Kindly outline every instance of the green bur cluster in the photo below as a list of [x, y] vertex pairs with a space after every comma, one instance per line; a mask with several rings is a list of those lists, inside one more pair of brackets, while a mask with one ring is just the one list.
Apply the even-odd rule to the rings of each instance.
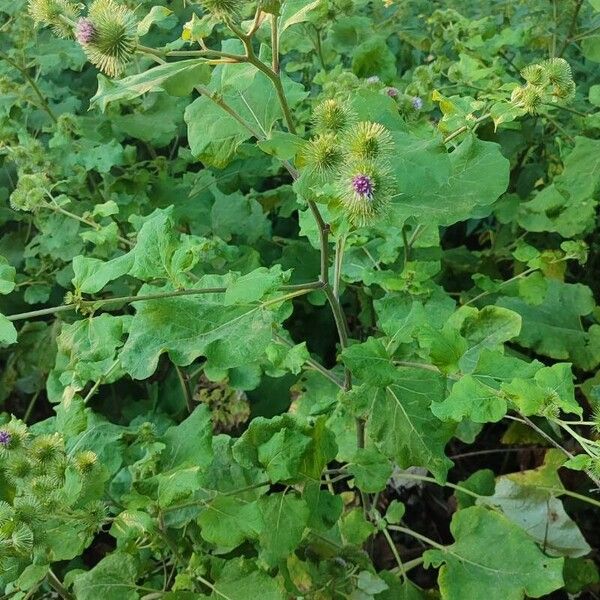
[[317, 106], [313, 115], [315, 135], [305, 145], [300, 163], [305, 167], [313, 187], [320, 187], [331, 182], [335, 187], [335, 195], [351, 223], [358, 226], [363, 226], [369, 224], [383, 213], [395, 192], [395, 181], [391, 174], [390, 161], [394, 146], [392, 138], [388, 130], [380, 124], [367, 121], [359, 121], [352, 109], [337, 99], [329, 99]]
[[[120, 76], [134, 54], [137, 42], [137, 22], [133, 12], [126, 7], [112, 0], [94, 0], [89, 7], [87, 18], [75, 22], [80, 13], [80, 7], [66, 0], [29, 0], [29, 12], [36, 23], [51, 27], [55, 33], [61, 37], [71, 38], [75, 36], [92, 64], [111, 77]], [[85, 23], [85, 35], [81, 35], [81, 22]]]
[[523, 78], [527, 81], [526, 85], [517, 88], [512, 92], [511, 102], [531, 114], [536, 114], [542, 105], [550, 102], [555, 103], [568, 104], [574, 99], [576, 87], [572, 77], [571, 67], [567, 61], [561, 58], [552, 58], [540, 63], [531, 64], [521, 71]]
[[23, 422], [14, 419], [9, 423], [0, 427], [0, 481], [2, 481], [0, 501], [0, 571], [9, 581], [30, 564], [47, 565], [56, 561], [70, 559], [80, 554], [106, 520], [106, 509], [101, 499], [106, 478], [94, 452], [87, 450], [66, 450], [63, 436], [57, 433], [33, 434]]

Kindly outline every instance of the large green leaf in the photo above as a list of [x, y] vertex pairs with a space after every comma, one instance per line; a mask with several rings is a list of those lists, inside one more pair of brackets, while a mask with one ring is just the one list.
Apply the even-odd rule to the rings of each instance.
[[595, 324], [586, 330], [581, 321], [581, 317], [588, 315], [594, 310], [595, 305], [593, 295], [589, 288], [580, 284], [568, 284], [555, 280], [549, 280], [546, 294], [542, 303], [538, 305], [532, 305], [519, 298], [513, 297], [501, 297], [497, 303], [520, 314], [523, 322], [522, 329], [516, 340], [519, 344], [542, 355], [561, 360], [570, 360], [579, 368], [590, 370], [600, 364], [600, 325]]
[[98, 105], [103, 112], [112, 101], [131, 100], [145, 93], [163, 91], [175, 96], [186, 96], [199, 84], [207, 83], [210, 79], [211, 69], [203, 60], [193, 59], [159, 65], [135, 75], [119, 80], [110, 79], [100, 74], [98, 76], [98, 90], [90, 102], [92, 107]]
[[528, 535], [505, 517], [488, 509], [475, 506], [458, 511], [452, 519], [451, 531], [456, 543], [444, 548], [429, 550], [424, 553], [426, 566], [441, 566], [438, 581], [443, 600], [464, 600], [468, 598], [486, 598], [490, 600], [523, 600], [525, 596], [536, 598], [549, 594], [563, 586], [563, 558], [547, 558]]
[[395, 381], [383, 388], [373, 390], [372, 403], [367, 425], [367, 433], [382, 453], [397, 463], [400, 467], [421, 466], [426, 468], [440, 481], [444, 481], [447, 473], [453, 463], [445, 456], [444, 449], [454, 432], [454, 426], [442, 423], [432, 413], [430, 407], [431, 401], [440, 401], [444, 387], [444, 379], [436, 373], [414, 368], [400, 368], [397, 373]]
[[110, 598], [116, 600], [138, 600], [139, 596], [136, 585], [137, 571], [134, 558], [130, 555], [120, 552], [115, 552], [106, 556], [91, 570], [76, 576], [74, 582], [74, 588], [77, 599], [86, 600], [97, 600], [101, 598]]
[[[121, 354], [121, 361], [125, 370], [135, 379], [143, 379], [151, 375], [156, 369], [160, 356], [166, 352], [174, 363], [181, 366], [187, 365], [200, 356], [206, 356], [210, 367], [218, 369], [229, 369], [251, 363], [260, 358], [271, 339], [273, 324], [277, 321], [276, 302], [272, 306], [265, 302], [261, 303], [243, 302], [235, 305], [223, 306], [223, 294], [205, 293], [205, 294], [181, 296], [134, 303], [137, 311], [131, 322], [130, 334]], [[200, 288], [210, 288], [226, 286], [232, 281], [230, 277], [204, 276], [194, 286]], [[145, 285], [140, 291], [140, 295], [164, 292], [168, 290]]]
[[[481, 140], [470, 134], [449, 156], [451, 172], [440, 185], [439, 180], [447, 168], [446, 160], [433, 145], [425, 145], [423, 155], [418, 155], [418, 149], [423, 148], [424, 142], [418, 138], [413, 140], [406, 136], [399, 136], [398, 143], [407, 145], [407, 153], [403, 161], [398, 164], [396, 175], [399, 185], [400, 195], [394, 200], [399, 214], [408, 217], [412, 216], [423, 222], [435, 222], [441, 225], [449, 225], [473, 216], [489, 214], [489, 206], [505, 191], [508, 184], [509, 162], [502, 154], [498, 145], [494, 143]], [[404, 189], [402, 185], [407, 171], [419, 172], [423, 173], [423, 178], [416, 180], [413, 175], [406, 176], [410, 186]]]
[[496, 482], [495, 493], [491, 496], [485, 496], [479, 499], [476, 503], [500, 508], [507, 517], [523, 529], [529, 536], [533, 538], [544, 551], [552, 556], [561, 556], [578, 557], [587, 555], [591, 549], [575, 522], [568, 515], [565, 511], [562, 502], [547, 491], [530, 486], [521, 486], [507, 478], [501, 477]]

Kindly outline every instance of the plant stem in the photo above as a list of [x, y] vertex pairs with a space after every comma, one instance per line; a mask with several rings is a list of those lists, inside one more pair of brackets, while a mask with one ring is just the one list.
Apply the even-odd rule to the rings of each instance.
[[83, 400], [83, 403], [86, 404], [91, 399], [102, 383], [112, 372], [119, 364], [119, 360], [116, 360], [106, 373], [96, 381]]
[[456, 137], [470, 129], [471, 127], [475, 126], [484, 121], [488, 119], [491, 115], [490, 113], [486, 113], [473, 121], [470, 124], [462, 126], [444, 138], [443, 143], [447, 143], [452, 140]]
[[411, 529], [405, 527], [394, 525], [388, 525], [388, 529], [400, 532], [420, 540], [435, 548], [436, 548], [445, 552], [446, 551], [446, 547], [439, 543]]
[[399, 570], [402, 577], [405, 578], [406, 576], [406, 571], [396, 546], [392, 539], [390, 534], [387, 528], [383, 528], [382, 532], [393, 555], [396, 561]]
[[28, 405], [25, 413], [23, 417], [23, 422], [27, 423], [35, 406], [37, 400], [40, 394], [41, 390], [37, 390], [39, 391], [35, 392], [30, 401]]
[[403, 473], [397, 478], [402, 479], [409, 479], [413, 480], [433, 483], [439, 486], [443, 487], [447, 487], [466, 494], [472, 497], [477, 498], [483, 497], [480, 495], [465, 487], [455, 484], [448, 482], [442, 483], [438, 482], [435, 478], [427, 476], [422, 476], [417, 474], [409, 473]]
[[343, 264], [343, 258], [347, 236], [344, 233], [337, 241], [336, 246], [336, 250], [334, 264], [334, 271], [333, 294], [339, 300], [340, 290], [341, 272]]
[[[329, 370], [324, 367], [314, 359], [310, 358], [305, 361], [312, 368], [320, 373], [329, 380], [336, 385], [341, 389], [343, 389], [343, 385]], [[289, 347], [293, 347], [293, 344], [289, 342], [283, 337], [276, 333], [273, 333], [273, 336], [277, 342], [287, 345]]]
[[186, 404], [187, 409], [190, 414], [194, 411], [194, 405], [192, 393], [189, 385], [189, 381], [186, 375], [180, 366], [174, 364], [177, 375], [179, 380]]
[[51, 569], [48, 570], [47, 578], [48, 582], [52, 588], [56, 591], [63, 600], [75, 600]]
[[583, 0], [576, 0], [574, 11], [572, 17], [566, 37], [562, 44], [558, 53], [558, 57], [562, 57], [568, 46], [572, 40], [573, 35], [577, 24], [577, 19], [581, 8], [583, 4]]
[[272, 70], [275, 74], [279, 75], [280, 68], [279, 49], [278, 15], [272, 14], [271, 17], [271, 35], [272, 57]]
[[[97, 231], [103, 227], [95, 222], [87, 219], [69, 211], [63, 208], [55, 202], [54, 198], [51, 196], [53, 203], [44, 205], [49, 209], [82, 223], [92, 228]], [[117, 238], [120, 242], [129, 247], [133, 247], [134, 243], [130, 240], [119, 235], [118, 234]]]
[[[187, 289], [144, 295], [135, 295], [103, 299], [86, 301], [75, 304], [64, 305], [6, 316], [9, 321], [15, 321], [64, 312], [72, 311], [82, 308], [91, 308], [95, 310], [108, 304], [123, 303], [128, 303], [193, 295], [223, 293], [227, 291], [227, 287], [218, 287], [214, 288], [207, 288]], [[306, 284], [283, 286], [278, 289], [282, 291], [298, 292], [284, 298], [293, 297], [324, 287], [322, 282], [310, 282]], [[283, 299], [276, 299], [264, 303], [263, 306], [267, 306]]]
[[57, 123], [57, 117], [51, 109], [43, 94], [32, 77], [28, 74], [26, 69], [22, 67], [7, 55], [7, 54], [0, 50], [0, 59], [4, 60], [14, 68], [20, 72], [23, 77], [31, 87], [38, 98], [43, 109], [48, 115], [54, 123]]

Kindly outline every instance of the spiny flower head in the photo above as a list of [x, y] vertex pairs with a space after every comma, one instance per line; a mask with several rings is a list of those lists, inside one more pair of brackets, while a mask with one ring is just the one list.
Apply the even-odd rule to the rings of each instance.
[[239, 16], [240, 0], [200, 0], [200, 3], [205, 10], [222, 19], [231, 18], [236, 18]]
[[88, 451], [83, 451], [76, 454], [73, 461], [75, 469], [82, 475], [87, 475], [91, 473], [97, 463], [97, 455], [92, 451], [86, 450]]
[[316, 106], [313, 112], [313, 121], [315, 129], [318, 133], [340, 133], [349, 129], [356, 122], [356, 116], [347, 103], [337, 99], [327, 99]]
[[83, 32], [82, 39], [78, 38], [90, 62], [110, 77], [115, 77], [121, 74], [133, 55], [137, 41], [137, 24], [132, 11], [125, 7], [118, 4], [113, 0], [95, 0], [90, 7]]
[[34, 462], [41, 466], [48, 466], [60, 460], [64, 455], [64, 442], [59, 433], [52, 434], [41, 435], [34, 439], [29, 449], [30, 455]]
[[0, 433], [0, 446], [5, 447], [5, 448], [9, 446], [11, 441], [11, 435], [9, 431], [1, 428]]
[[390, 134], [386, 128], [379, 123], [367, 122], [360, 122], [353, 130], [348, 137], [347, 143], [350, 155], [353, 159], [366, 160], [384, 159], [390, 153], [393, 148], [393, 142]]
[[549, 81], [547, 71], [542, 64], [535, 64], [529, 65], [521, 70], [521, 76], [529, 83], [536, 86], [545, 86]]
[[82, 45], [88, 44], [93, 41], [97, 33], [96, 29], [93, 23], [89, 19], [85, 18], [81, 18], [77, 23], [75, 29], [75, 36], [78, 42]]
[[346, 212], [351, 223], [360, 226], [369, 224], [383, 212], [391, 200], [394, 191], [393, 178], [385, 165], [372, 161], [357, 161], [345, 167], [337, 183], [340, 202]]
[[548, 80], [552, 85], [561, 87], [566, 86], [573, 81], [571, 68], [568, 62], [562, 58], [552, 58], [545, 61], [542, 66], [545, 70]]
[[329, 133], [321, 134], [312, 139], [304, 146], [302, 154], [304, 161], [314, 174], [324, 179], [333, 175], [343, 164], [345, 155], [343, 150], [336, 135]]
[[387, 88], [386, 92], [389, 97], [395, 98], [399, 96], [399, 91], [397, 88], [393, 87], [388, 87], [390, 88]]
[[516, 106], [525, 110], [532, 115], [536, 115], [543, 103], [543, 90], [534, 85], [527, 84], [527, 86], [516, 88], [511, 95], [511, 102]]
[[418, 96], [414, 96], [411, 100], [412, 105], [415, 110], [421, 110], [423, 107], [423, 102], [422, 98]]
[[67, 0], [29, 0], [28, 5], [28, 11], [36, 24], [41, 24], [45, 26], [50, 26], [56, 35], [63, 38], [73, 38], [73, 31], [70, 22], [74, 21], [79, 15], [79, 6]]
[[10, 204], [13, 209], [29, 212], [34, 212], [45, 203], [49, 181], [44, 173], [20, 173], [16, 186], [10, 197]]

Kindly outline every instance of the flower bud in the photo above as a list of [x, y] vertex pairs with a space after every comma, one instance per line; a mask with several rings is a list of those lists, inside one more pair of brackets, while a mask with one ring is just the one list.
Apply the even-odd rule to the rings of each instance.
[[92, 451], [83, 451], [76, 454], [73, 460], [74, 468], [82, 475], [88, 475], [92, 472], [94, 468], [97, 463], [97, 455]]
[[393, 195], [393, 179], [387, 167], [374, 161], [358, 161], [346, 167], [337, 183], [340, 202], [346, 212], [351, 223], [360, 226], [367, 225], [380, 215], [388, 205]]
[[550, 83], [555, 86], [567, 86], [573, 81], [571, 68], [568, 62], [562, 58], [552, 58], [545, 61], [543, 65]]
[[349, 129], [356, 121], [356, 115], [347, 104], [337, 99], [328, 99], [316, 106], [313, 112], [313, 121], [315, 129], [318, 133], [340, 133]]
[[521, 76], [529, 83], [536, 86], [545, 86], [549, 82], [548, 75], [543, 65], [537, 64], [533, 64], [524, 68], [521, 72]]
[[110, 77], [119, 76], [133, 56], [137, 40], [137, 24], [132, 11], [125, 7], [118, 4], [113, 0], [94, 0], [90, 7], [87, 19], [82, 19], [77, 28], [77, 38], [91, 63]]
[[348, 146], [349, 152], [352, 158], [360, 160], [373, 160], [385, 158], [390, 154], [393, 149], [393, 141], [389, 132], [384, 126], [378, 123], [368, 122], [360, 122], [353, 130], [348, 137]]
[[29, 448], [31, 458], [37, 465], [44, 466], [48, 466], [52, 463], [59, 461], [64, 453], [64, 442], [62, 437], [58, 433], [42, 435], [34, 439]]
[[200, 0], [200, 4], [205, 10], [222, 19], [233, 18], [239, 18], [240, 0]]
[[333, 133], [319, 135], [306, 143], [301, 154], [305, 163], [312, 171], [316, 175], [324, 179], [331, 176], [343, 165], [344, 159], [344, 152], [337, 138]]
[[29, 0], [28, 5], [28, 10], [30, 15], [36, 24], [41, 24], [45, 26], [50, 26], [56, 35], [63, 38], [73, 38], [73, 31], [69, 22], [75, 20], [79, 14], [79, 6], [67, 0]]

